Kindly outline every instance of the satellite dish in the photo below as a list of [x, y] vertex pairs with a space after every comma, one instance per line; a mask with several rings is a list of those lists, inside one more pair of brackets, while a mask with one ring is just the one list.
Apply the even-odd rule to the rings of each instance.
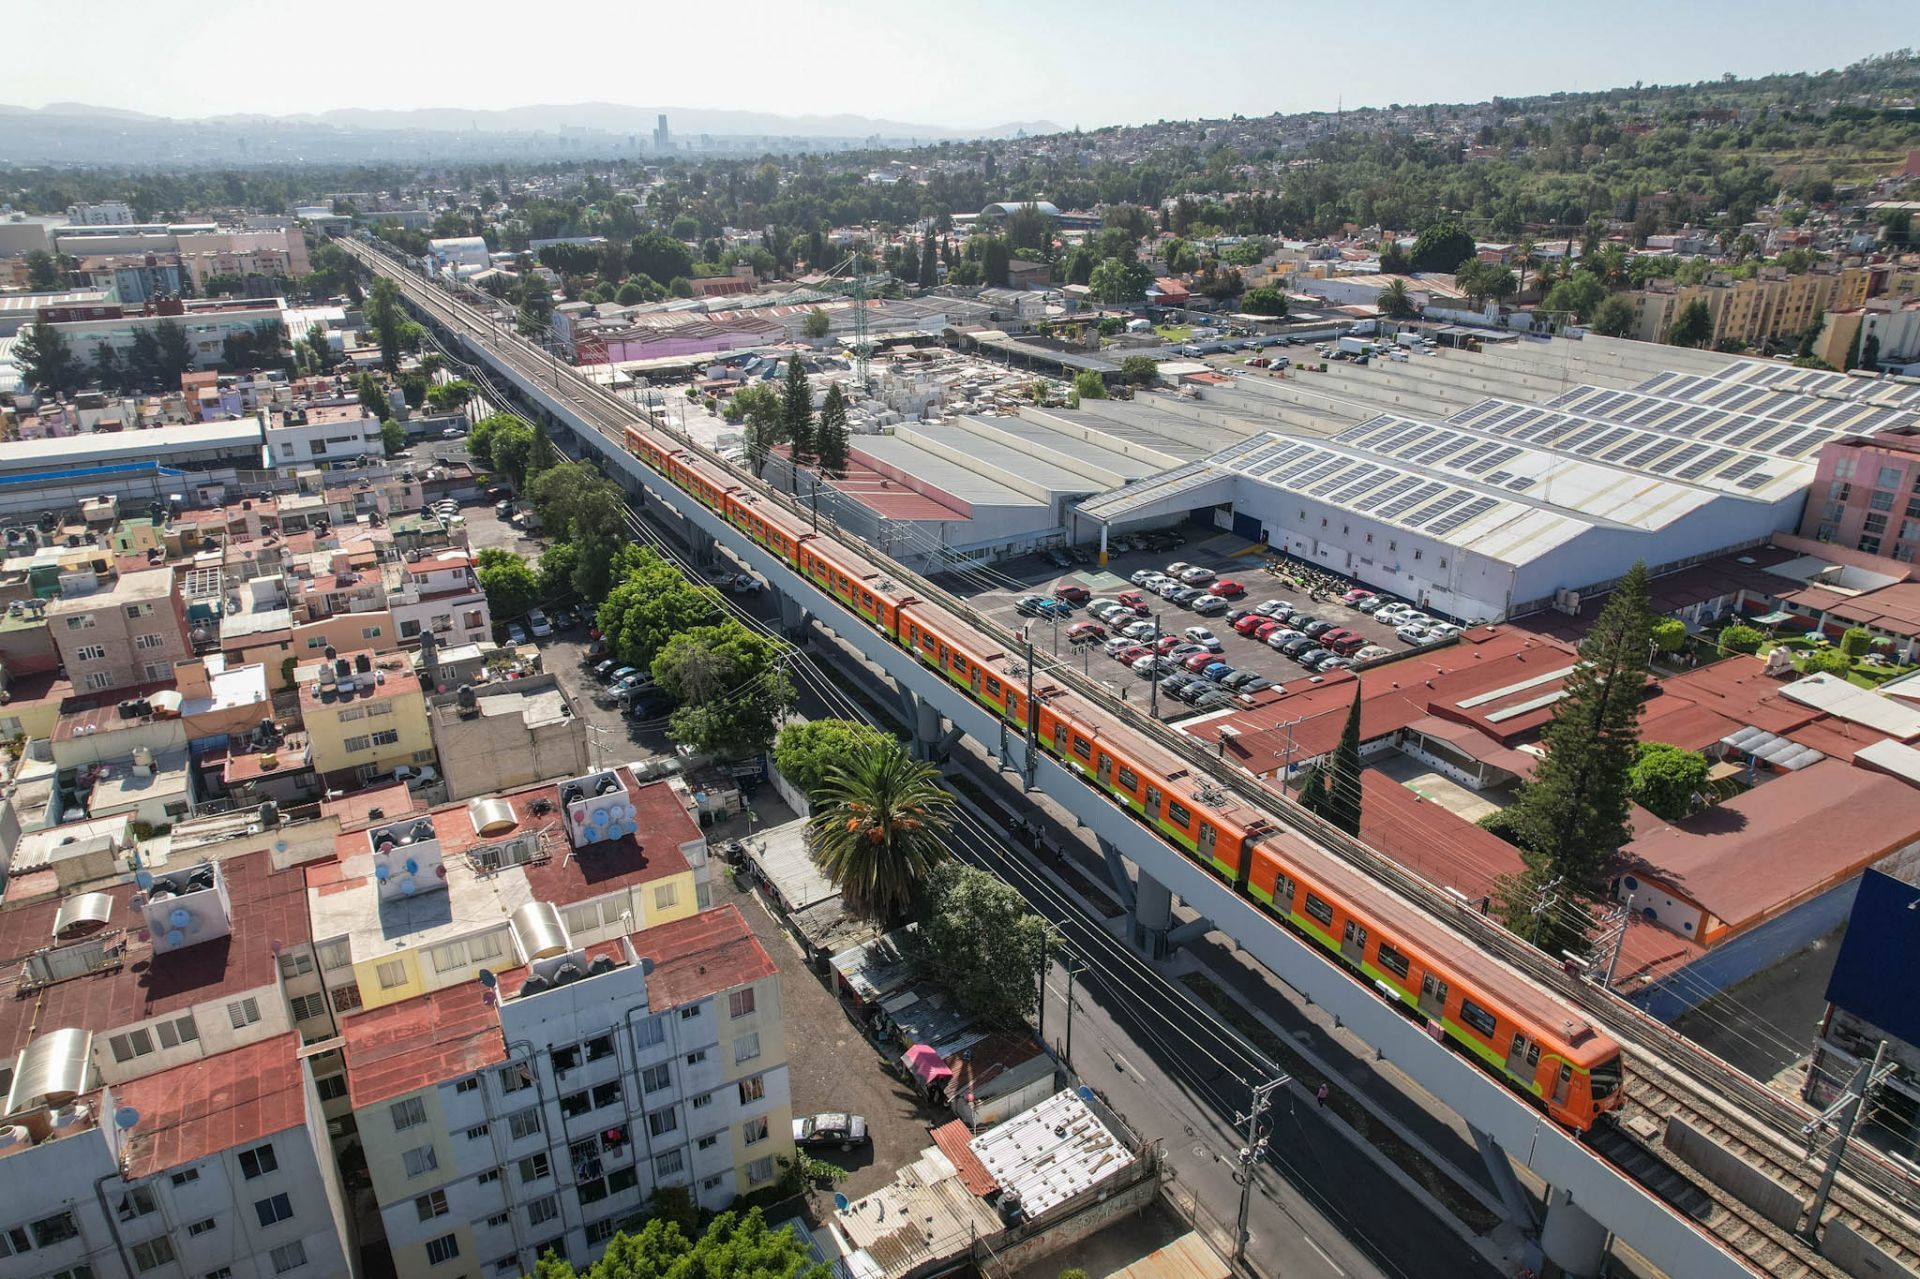
[[136, 1126], [141, 1118], [138, 1110], [130, 1106], [121, 1106], [115, 1111], [114, 1118], [115, 1125], [122, 1130], [127, 1130]]
[[143, 891], [150, 889], [155, 881], [151, 873], [143, 868], [136, 871], [134, 877], [134, 881], [137, 887]]
[[488, 1007], [493, 1007], [497, 1004], [498, 996], [494, 990], [489, 989], [483, 993], [483, 1004]]
[[482, 986], [491, 990], [497, 986], [497, 976], [490, 969], [482, 968], [477, 972], [477, 979]]
[[836, 1192], [833, 1197], [833, 1200], [836, 1211], [845, 1212], [849, 1207], [849, 1201], [846, 1195], [842, 1193]]

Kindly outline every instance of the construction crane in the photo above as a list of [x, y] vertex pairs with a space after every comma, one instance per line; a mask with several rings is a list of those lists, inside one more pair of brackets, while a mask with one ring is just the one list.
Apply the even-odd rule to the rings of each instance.
[[[859, 269], [859, 254], [857, 250], [827, 274], [834, 291], [847, 294], [855, 303], [853, 337], [852, 342], [856, 383], [863, 390], [870, 390], [870, 353], [868, 301], [865, 273]], [[846, 280], [835, 279], [846, 271]]]

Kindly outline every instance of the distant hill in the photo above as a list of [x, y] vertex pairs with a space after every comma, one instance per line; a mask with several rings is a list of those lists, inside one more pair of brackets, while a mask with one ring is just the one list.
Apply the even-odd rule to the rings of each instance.
[[748, 151], [759, 149], [841, 149], [878, 140], [884, 145], [1053, 133], [1060, 127], [1048, 121], [1014, 122], [975, 131], [851, 115], [786, 115], [732, 110], [626, 106], [608, 103], [553, 104], [501, 109], [436, 108], [413, 110], [346, 109], [290, 116], [242, 115], [180, 119], [76, 103], [55, 103], [39, 109], [0, 105], [0, 163], [143, 163], [165, 153], [172, 162], [305, 162], [431, 159], [533, 159], [549, 155], [650, 157], [657, 116], [666, 114], [676, 150], [709, 138], [711, 150]]

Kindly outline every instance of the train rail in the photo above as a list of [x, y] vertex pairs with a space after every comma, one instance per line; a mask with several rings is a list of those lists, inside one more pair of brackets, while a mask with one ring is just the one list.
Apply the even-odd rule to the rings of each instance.
[[[1569, 971], [1440, 888], [1274, 795], [1254, 778], [1220, 770], [1219, 761], [1191, 740], [1141, 716], [1098, 685], [1062, 670], [1049, 676], [1152, 739], [1273, 820], [1333, 852], [1423, 909], [1538, 986], [1586, 1013], [1627, 1052], [1628, 1130], [1678, 1117], [1809, 1201], [1814, 1179], [1804, 1156], [1803, 1130], [1815, 1117], [1808, 1109], [1752, 1080], [1604, 988]], [[530, 381], [546, 384], [621, 452], [624, 427], [639, 421], [734, 475], [740, 485], [804, 518], [806, 513], [788, 495], [732, 468], [690, 438], [673, 434], [652, 415], [566, 367], [565, 375], [550, 354], [482, 317], [472, 307], [360, 245], [347, 246], [362, 263], [393, 278], [414, 304]], [[1703, 1190], [1695, 1177], [1647, 1149], [1658, 1144], [1642, 1132], [1634, 1148], [1599, 1152], [1654, 1191], [1676, 1174], [1695, 1181], [1694, 1194], [1667, 1201], [1689, 1215], [1761, 1274], [1837, 1274], [1808, 1246], [1716, 1189]], [[1854, 1146], [1845, 1160], [1828, 1213], [1911, 1267], [1920, 1254], [1914, 1242], [1920, 1209], [1920, 1185], [1906, 1171], [1867, 1148]], [[901, 584], [1010, 644], [1016, 641], [1003, 627], [863, 542], [859, 554], [887, 569]], [[1716, 1210], [1697, 1211], [1702, 1195]]]

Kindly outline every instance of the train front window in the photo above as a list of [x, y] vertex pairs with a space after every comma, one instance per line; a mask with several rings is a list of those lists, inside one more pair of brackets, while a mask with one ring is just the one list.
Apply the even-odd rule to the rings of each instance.
[[1607, 1098], [1619, 1090], [1622, 1082], [1622, 1068], [1620, 1058], [1616, 1056], [1592, 1067], [1590, 1071], [1590, 1090], [1592, 1098], [1597, 1101]]

